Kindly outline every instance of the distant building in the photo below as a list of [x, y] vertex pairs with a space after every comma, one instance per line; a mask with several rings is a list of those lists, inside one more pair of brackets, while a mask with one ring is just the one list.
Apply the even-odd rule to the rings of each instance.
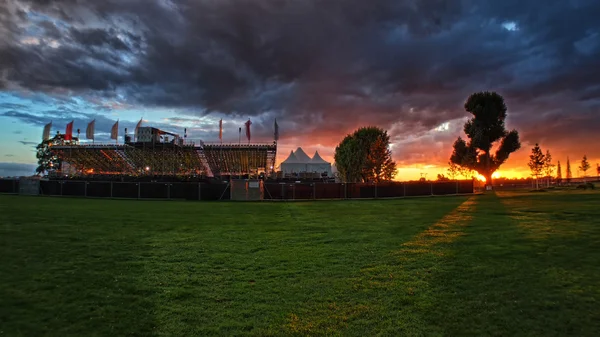
[[327, 162], [319, 155], [317, 150], [311, 159], [300, 146], [295, 151], [291, 151], [287, 159], [282, 162], [280, 168], [284, 174], [297, 173], [303, 173], [307, 172], [314, 173], [327, 173], [328, 177], [332, 175], [331, 163]]

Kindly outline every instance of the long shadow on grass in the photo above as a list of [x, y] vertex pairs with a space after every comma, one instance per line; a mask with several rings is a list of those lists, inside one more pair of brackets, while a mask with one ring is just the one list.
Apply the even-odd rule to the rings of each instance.
[[[597, 319], [600, 315], [597, 302], [599, 297], [597, 281], [599, 276], [598, 259], [600, 254], [592, 243], [599, 239], [597, 226], [592, 237], [573, 236], [574, 228], [563, 228], [553, 220], [552, 207], [542, 207], [545, 211], [530, 212], [529, 218], [522, 215], [526, 211], [534, 211], [546, 202], [538, 197], [519, 197], [513, 200], [501, 199], [494, 195], [487, 195], [480, 200], [480, 205], [466, 236], [454, 244], [452, 260], [440, 271], [434, 280], [439, 289], [436, 298], [436, 310], [431, 312], [429, 323], [439, 325], [446, 335], [544, 336], [596, 336], [600, 330], [600, 326]], [[521, 209], [515, 212], [515, 206]]]
[[[157, 307], [156, 316], [159, 333], [177, 335], [221, 335], [244, 334], [264, 336], [298, 334], [346, 334], [361, 335], [380, 324], [381, 300], [393, 291], [371, 286], [369, 269], [380, 264], [388, 264], [397, 259], [388, 252], [400, 249], [402, 244], [433, 224], [466, 199], [458, 198], [361, 202], [253, 204], [221, 204], [193, 206], [177, 209], [180, 218], [177, 222], [154, 232], [147, 242], [152, 248], [152, 263], [147, 266], [145, 273], [150, 283], [155, 286], [154, 302]], [[362, 330], [349, 328], [351, 322], [366, 322]], [[173, 210], [165, 209], [165, 216]]]
[[378, 256], [372, 256], [367, 263], [360, 268], [358, 272], [348, 279], [350, 288], [328, 301], [316, 302], [309, 312], [297, 310], [291, 316], [286, 327], [286, 333], [309, 334], [337, 334], [362, 336], [375, 334], [390, 335], [399, 335], [430, 334], [436, 331], [424, 324], [424, 317], [432, 307], [431, 288], [428, 281], [444, 259], [444, 247], [461, 235], [461, 229], [469, 220], [476, 198], [471, 198], [455, 208], [445, 208], [446, 215], [431, 222], [428, 228], [405, 241], [396, 241], [396, 247], [390, 246], [391, 251], [380, 251]]

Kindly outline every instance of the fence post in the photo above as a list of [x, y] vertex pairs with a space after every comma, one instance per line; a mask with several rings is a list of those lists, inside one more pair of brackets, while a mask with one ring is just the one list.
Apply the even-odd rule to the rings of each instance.
[[61, 181], [60, 184], [60, 196], [63, 196], [63, 181]]
[[456, 194], [459, 194], [459, 183], [457, 179], [456, 184]]
[[432, 197], [434, 195], [433, 192], [433, 182], [430, 183], [430, 189]]
[[110, 198], [113, 198], [113, 183], [111, 180], [110, 185]]
[[169, 183], [165, 184], [167, 185], [167, 199], [171, 199], [170, 196], [170, 190], [171, 184]]
[[342, 184], [344, 185], [344, 199], [347, 199], [347, 183]]
[[18, 190], [17, 192], [16, 183], [16, 179], [13, 179], [12, 182], [13, 187], [12, 188], [13, 193], [14, 193], [18, 194], [19, 192]]
[[284, 186], [288, 184], [283, 183], [285, 184], [281, 184], [281, 196], [280, 198], [285, 200], [286, 199], [285, 196], [284, 191], [285, 193], [285, 188]]
[[88, 182], [86, 182], [88, 181], [84, 182], [84, 197], [87, 197], [87, 188]]
[[292, 200], [295, 200], [295, 188], [296, 184], [294, 182], [292, 185], [293, 189], [293, 193]]
[[374, 194], [376, 200], [378, 198], [377, 191], [377, 182], [375, 182], [374, 185]]
[[138, 188], [137, 191], [138, 189], [137, 194], [137, 199], [140, 199], [141, 197], [141, 183], [137, 182], [139, 183], [136, 184]]
[[200, 202], [201, 198], [201, 184], [199, 181], [198, 186], [198, 199]]
[[406, 197], [406, 182], [404, 182], [403, 185], [403, 197]]
[[316, 183], [314, 183], [312, 184], [313, 188], [313, 200], [316, 200]]

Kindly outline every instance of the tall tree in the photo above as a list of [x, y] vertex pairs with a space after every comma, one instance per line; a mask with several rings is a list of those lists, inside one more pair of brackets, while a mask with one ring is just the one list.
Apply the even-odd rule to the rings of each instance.
[[600, 164], [597, 163], [597, 175], [599, 181], [600, 179]]
[[541, 149], [536, 142], [535, 147], [532, 148], [531, 155], [529, 156], [530, 160], [529, 159], [528, 165], [533, 175], [536, 179], [536, 188], [539, 188], [538, 180], [544, 168], [545, 161], [545, 157]]
[[455, 180], [456, 178], [460, 173], [460, 167], [454, 163], [452, 163], [451, 160], [448, 164], [449, 166], [447, 170], [447, 173], [449, 177], [451, 180]]
[[336, 148], [335, 153], [335, 160], [338, 171], [342, 180], [346, 182], [375, 182], [392, 180], [396, 173], [396, 165], [392, 158], [392, 153], [389, 148], [390, 142], [388, 133], [381, 128], [373, 127], [364, 127], [357, 130], [352, 134], [345, 137]]
[[583, 157], [580, 165], [579, 168], [583, 173], [584, 183], [586, 180], [586, 174], [590, 167], [591, 167], [587, 159], [587, 157], [585, 154]]
[[560, 161], [557, 161], [557, 170], [556, 181], [559, 185], [562, 181], [562, 171]]
[[571, 181], [572, 177], [572, 173], [570, 163], [569, 157], [567, 157], [566, 174], [566, 180], [568, 184]]
[[552, 176], [554, 172], [554, 166], [555, 166], [552, 162], [552, 158], [551, 154], [549, 150], [547, 150], [545, 156], [544, 166], [543, 168], [544, 172], [547, 182], [547, 187], [549, 187]]
[[[508, 132], [505, 128], [505, 121], [507, 114], [507, 109], [502, 96], [494, 92], [480, 92], [470, 95], [463, 107], [474, 116], [464, 126], [464, 131], [469, 139], [468, 143], [460, 137], [454, 143], [454, 149], [450, 159], [453, 163], [473, 170], [484, 176], [486, 180], [486, 186], [492, 186], [492, 174], [508, 159], [509, 155], [520, 148], [520, 144], [518, 132], [514, 130]], [[500, 143], [495, 153], [491, 153], [492, 146]]]

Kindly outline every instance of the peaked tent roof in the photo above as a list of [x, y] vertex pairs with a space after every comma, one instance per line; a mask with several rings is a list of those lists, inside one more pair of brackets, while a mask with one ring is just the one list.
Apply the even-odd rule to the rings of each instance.
[[311, 158], [303, 151], [301, 147], [298, 147], [294, 153], [299, 163], [309, 163], [311, 160]]
[[317, 150], [311, 160], [311, 164], [312, 163], [318, 164], [316, 163], [323, 164], [329, 164], [329, 163], [322, 159], [322, 158], [319, 154]]
[[287, 159], [282, 162], [281, 164], [282, 164], [286, 163], [284, 164], [300, 163], [300, 162], [294, 153], [294, 151], [291, 151], [290, 154]]

